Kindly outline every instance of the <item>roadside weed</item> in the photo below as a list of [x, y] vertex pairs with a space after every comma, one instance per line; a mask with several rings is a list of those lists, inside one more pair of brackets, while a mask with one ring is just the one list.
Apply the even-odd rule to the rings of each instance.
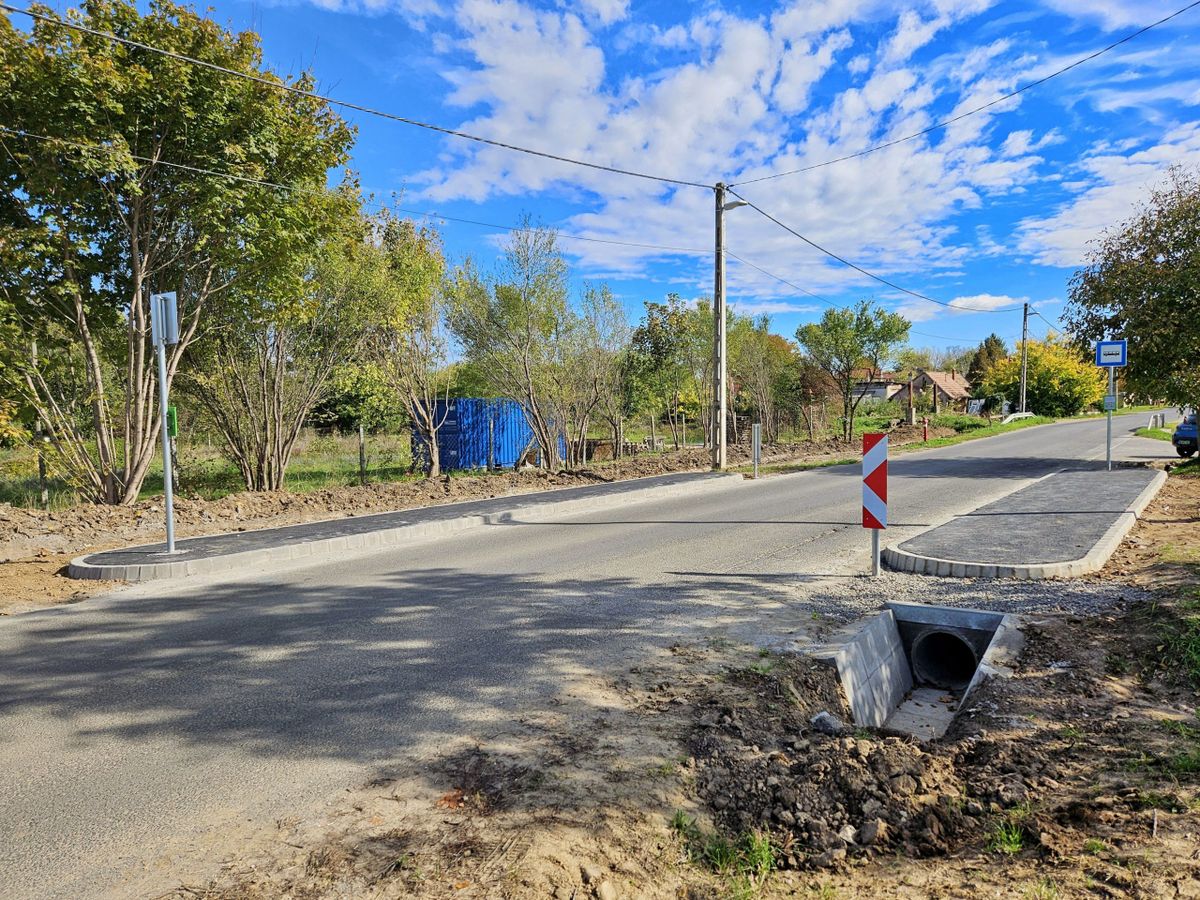
[[1109, 847], [1103, 842], [1096, 839], [1087, 839], [1083, 845], [1083, 851], [1088, 854], [1095, 856], [1107, 851]]
[[1010, 821], [999, 821], [993, 828], [986, 845], [988, 850], [995, 852], [1013, 855], [1020, 853], [1024, 845], [1024, 829], [1020, 824]]
[[1060, 896], [1058, 888], [1054, 881], [1047, 877], [1043, 877], [1038, 881], [1026, 888], [1023, 895], [1030, 900], [1056, 900]]
[[775, 849], [768, 834], [760, 831], [743, 832], [735, 841], [718, 833], [705, 834], [695, 818], [678, 809], [671, 819], [671, 827], [682, 839], [688, 859], [727, 879], [726, 895], [735, 898], [751, 898], [757, 896], [775, 866]]

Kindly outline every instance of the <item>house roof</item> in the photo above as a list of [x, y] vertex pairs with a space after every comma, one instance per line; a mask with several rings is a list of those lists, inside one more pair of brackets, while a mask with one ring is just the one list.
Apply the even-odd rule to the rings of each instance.
[[966, 399], [970, 398], [970, 382], [960, 373], [955, 372], [927, 371], [923, 370], [923, 374], [940, 389], [943, 394], [953, 400]]

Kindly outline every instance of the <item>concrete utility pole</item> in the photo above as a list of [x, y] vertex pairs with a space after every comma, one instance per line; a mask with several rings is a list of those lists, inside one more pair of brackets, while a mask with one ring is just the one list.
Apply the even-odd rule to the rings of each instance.
[[711, 419], [712, 437], [712, 466], [715, 471], [725, 470], [727, 463], [727, 435], [728, 391], [725, 278], [724, 213], [729, 210], [747, 205], [746, 201], [737, 200], [727, 203], [725, 199], [726, 187], [724, 183], [719, 182], [714, 186], [715, 198], [715, 247], [713, 304], [714, 326], [713, 374], [713, 401]]
[[726, 318], [725, 287], [724, 228], [725, 184], [718, 182], [715, 186], [715, 247], [713, 304], [714, 328], [712, 435], [712, 468], [716, 471], [725, 470], [727, 463], [726, 428], [727, 402]]
[[1028, 329], [1029, 305], [1027, 301], [1023, 306], [1023, 329], [1022, 334], [1019, 400], [1019, 412], [1026, 412], [1027, 373], [1028, 353]]

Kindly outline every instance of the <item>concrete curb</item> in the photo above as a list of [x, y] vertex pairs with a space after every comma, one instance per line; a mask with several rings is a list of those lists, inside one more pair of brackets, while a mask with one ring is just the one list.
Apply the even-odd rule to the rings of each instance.
[[1023, 565], [999, 565], [923, 556], [902, 550], [894, 546], [885, 548], [882, 554], [883, 562], [890, 568], [901, 572], [948, 577], [993, 578], [1007, 578], [1023, 580], [1076, 577], [1100, 570], [1136, 523], [1138, 518], [1161, 488], [1167, 477], [1166, 471], [1159, 471], [1126, 511], [1120, 515], [1084, 557], [1069, 561]]
[[[246, 571], [257, 567], [291, 561], [309, 561], [336, 554], [398, 546], [413, 541], [450, 535], [476, 526], [539, 521], [559, 516], [611, 509], [642, 502], [687, 494], [699, 494], [725, 487], [742, 480], [742, 475], [711, 475], [695, 482], [640, 488], [631, 479], [629, 490], [595, 497], [554, 501], [478, 515], [469, 515], [305, 542], [288, 543], [278, 547], [185, 560], [172, 561], [163, 550], [152, 554], [164, 561], [134, 565], [98, 565], [87, 562], [94, 553], [76, 557], [68, 565], [68, 576], [76, 579], [117, 580], [136, 582], [235, 571]], [[526, 494], [508, 498], [516, 500], [530, 497]], [[280, 528], [304, 527], [300, 524]]]

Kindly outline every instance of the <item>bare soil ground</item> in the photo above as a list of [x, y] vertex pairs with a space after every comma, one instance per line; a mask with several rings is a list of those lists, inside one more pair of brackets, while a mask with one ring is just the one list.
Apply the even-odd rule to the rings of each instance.
[[175, 896], [219, 898], [446, 897], [564, 898], [667, 897], [1140, 898], [1200, 896], [1200, 530], [1200, 478], [1173, 477], [1102, 577], [1150, 585], [1154, 597], [1097, 615], [1053, 614], [1025, 617], [1026, 646], [1013, 678], [993, 680], [975, 693], [945, 739], [924, 745], [864, 729], [832, 736], [815, 732], [810, 717], [822, 709], [846, 717], [833, 673], [796, 654], [763, 651], [718, 639], [676, 646], [612, 681], [593, 677], [572, 685], [549, 712], [531, 713], [503, 734], [467, 740], [409, 771], [384, 772], [309, 820], [280, 822], [277, 832], [228, 859], [223, 876], [210, 884], [180, 887]]
[[[183, 537], [256, 529], [464, 501], [513, 495], [679, 472], [706, 470], [710, 462], [708, 450], [690, 449], [685, 451], [637, 455], [574, 472], [508, 471], [486, 475], [444, 477], [430, 480], [382, 483], [322, 489], [306, 492], [239, 493], [213, 501], [183, 496], [175, 499], [176, 534]], [[160, 500], [149, 500], [126, 506], [82, 505], [65, 510], [45, 511], [0, 504], [0, 615], [36, 607], [77, 601], [113, 588], [114, 582], [83, 582], [65, 577], [70, 559], [85, 552], [162, 541], [163, 511]], [[769, 447], [764, 454], [765, 461], [797, 460], [820, 461], [847, 455], [845, 443], [829, 441]], [[920, 429], [896, 429], [893, 440], [897, 445], [921, 440]], [[736, 466], [749, 460], [749, 449], [743, 446], [730, 447], [730, 464]]]

